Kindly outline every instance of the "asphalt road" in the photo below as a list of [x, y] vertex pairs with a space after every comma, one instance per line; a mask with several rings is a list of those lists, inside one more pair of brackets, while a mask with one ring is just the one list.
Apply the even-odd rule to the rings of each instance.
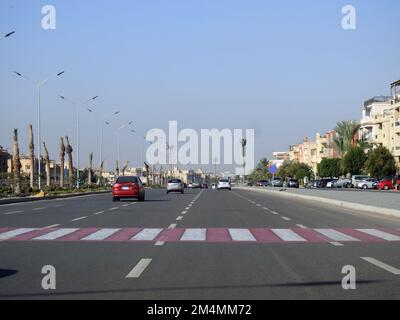
[[[400, 299], [400, 220], [299, 200], [286, 199], [276, 196], [241, 190], [226, 191], [204, 190], [189, 190], [184, 194], [166, 194], [164, 190], [148, 190], [146, 202], [124, 201], [113, 203], [109, 194], [0, 206], [0, 299], [265, 299]], [[44, 265], [53, 265], [56, 271], [56, 290], [44, 290], [41, 285], [44, 276], [41, 272]], [[342, 289], [342, 267], [352, 265], [356, 272], [356, 290]]]

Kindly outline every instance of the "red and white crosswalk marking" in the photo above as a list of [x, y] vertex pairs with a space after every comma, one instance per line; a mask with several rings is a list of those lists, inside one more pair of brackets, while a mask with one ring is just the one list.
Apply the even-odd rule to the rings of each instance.
[[372, 242], [379, 243], [400, 242], [400, 234], [398, 229], [384, 229], [380, 228], [370, 229], [337, 228], [323, 229], [300, 228], [284, 229], [258, 228], [145, 228], [0, 228], [0, 241], [52, 241], [65, 242], [69, 241], [96, 242], [102, 241], [113, 242], [197, 242], [220, 243], [330, 243], [359, 243]]

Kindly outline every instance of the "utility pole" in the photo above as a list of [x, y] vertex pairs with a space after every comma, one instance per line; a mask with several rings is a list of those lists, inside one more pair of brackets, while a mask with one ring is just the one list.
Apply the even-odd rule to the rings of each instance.
[[247, 140], [245, 139], [241, 139], [242, 152], [243, 164], [243, 180], [242, 182], [244, 185], [245, 181], [245, 175], [246, 159], [246, 150]]

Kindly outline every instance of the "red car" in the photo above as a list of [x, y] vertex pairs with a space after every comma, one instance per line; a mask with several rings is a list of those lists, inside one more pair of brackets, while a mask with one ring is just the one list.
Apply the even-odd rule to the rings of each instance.
[[[381, 190], [389, 190], [397, 188], [399, 191], [400, 181], [399, 179], [383, 178], [385, 179], [380, 180], [377, 186], [378, 189]], [[394, 182], [396, 184], [393, 184], [393, 180]]]
[[133, 176], [124, 176], [118, 178], [114, 184], [112, 188], [113, 201], [118, 201], [122, 198], [135, 198], [139, 201], [145, 201], [145, 190], [142, 182], [139, 177]]

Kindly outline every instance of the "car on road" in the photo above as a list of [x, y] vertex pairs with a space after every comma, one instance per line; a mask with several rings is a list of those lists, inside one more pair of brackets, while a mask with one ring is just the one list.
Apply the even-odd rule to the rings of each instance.
[[349, 188], [351, 185], [351, 179], [347, 178], [341, 178], [339, 179], [333, 183], [333, 187], [336, 188]]
[[118, 177], [112, 187], [112, 191], [113, 201], [118, 201], [122, 198], [135, 198], [139, 201], [145, 201], [145, 189], [143, 184], [139, 177], [135, 176], [121, 176], [123, 177]]
[[334, 179], [331, 181], [327, 182], [326, 187], [327, 188], [335, 188], [336, 183], [338, 180], [339, 179]]
[[271, 185], [274, 187], [283, 187], [283, 181], [282, 179], [277, 177], [278, 178], [273, 178], [271, 182]]
[[388, 190], [395, 189], [399, 190], [400, 185], [400, 181], [399, 177], [395, 176], [396, 177], [385, 177], [380, 180], [377, 187], [380, 190]]
[[222, 179], [220, 180], [219, 181], [217, 187], [218, 190], [224, 190], [222, 189], [231, 190], [231, 184], [229, 180], [227, 179]]
[[286, 183], [286, 187], [291, 188], [299, 188], [299, 184], [298, 180], [294, 179], [289, 179]]
[[352, 175], [351, 183], [351, 187], [355, 188], [357, 187], [359, 182], [363, 180], [365, 180], [371, 178], [370, 176], [360, 175], [354, 175], [353, 177]]
[[167, 183], [167, 194], [169, 194], [171, 192], [180, 192], [182, 195], [184, 192], [184, 185], [180, 179], [170, 179]]
[[202, 185], [201, 183], [201, 189], [208, 189], [208, 184], [207, 183], [203, 183]]
[[376, 179], [370, 178], [368, 179], [362, 180], [358, 182], [357, 188], [364, 189], [376, 189], [378, 184], [378, 180]]
[[257, 186], [262, 187], [267, 187], [269, 184], [270, 183], [266, 180], [260, 180], [257, 182]]

